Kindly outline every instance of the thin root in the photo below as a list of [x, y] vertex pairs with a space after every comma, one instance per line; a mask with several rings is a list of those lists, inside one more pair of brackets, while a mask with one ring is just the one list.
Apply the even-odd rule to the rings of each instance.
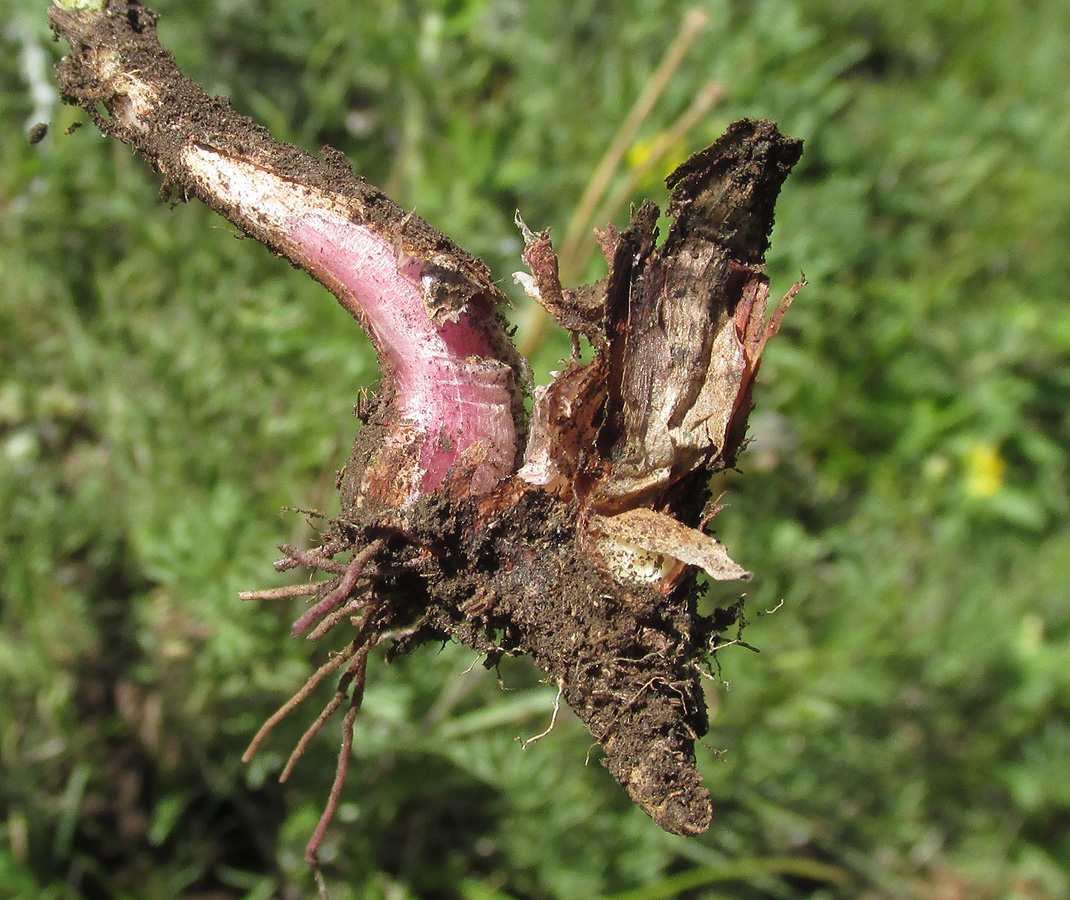
[[326, 677], [351, 659], [361, 647], [357, 640], [334, 656], [318, 669], [294, 695], [267, 720], [263, 724], [242, 756], [242, 761], [248, 763], [273, 728], [287, 715], [309, 696]]
[[319, 864], [318, 852], [337, 807], [348, 772], [352, 748], [354, 723], [362, 702], [364, 693], [364, 674], [368, 651], [374, 642], [373, 640], [363, 645], [364, 651], [360, 656], [361, 661], [352, 675], [357, 676], [352, 699], [342, 725], [342, 744], [338, 759], [335, 776], [324, 811], [306, 848], [305, 858], [316, 882], [321, 900], [327, 900], [328, 894]]
[[352, 593], [358, 582], [367, 562], [385, 547], [385, 540], [378, 539], [371, 542], [354, 555], [348, 564], [341, 569], [342, 577], [338, 584], [321, 600], [299, 617], [293, 626], [292, 633], [295, 637], [307, 630], [318, 619], [332, 610], [346, 599]]
[[526, 750], [529, 745], [534, 743], [549, 735], [555, 726], [559, 714], [564, 685], [564, 680], [558, 681], [558, 691], [554, 703], [553, 710], [550, 722], [546, 729], [539, 734], [527, 739], [516, 738], [521, 744], [521, 749]]
[[314, 722], [309, 727], [296, 745], [279, 778], [279, 782], [285, 782], [288, 778], [297, 762], [306, 750], [311, 741], [322, 728], [326, 721], [341, 705], [347, 696], [350, 685], [355, 679], [356, 685], [354, 697], [363, 696], [367, 657], [371, 644], [364, 642], [340, 680], [338, 690]]
[[300, 584], [296, 584], [261, 590], [239, 592], [238, 596], [241, 601], [282, 599], [300, 596], [309, 596], [315, 594], [322, 586], [322, 582], [311, 582]]
[[354, 697], [363, 697], [367, 659], [370, 651], [380, 639], [376, 634], [367, 635], [366, 628], [379, 606], [372, 606], [368, 610], [355, 638], [350, 647], [355, 648], [351, 660], [340, 678], [336, 694], [313, 723], [306, 731], [295, 748], [285, 766], [279, 780], [283, 782], [288, 778], [293, 768], [328, 718], [338, 709], [348, 693], [351, 684], [355, 683]]
[[333, 574], [344, 575], [348, 567], [346, 563], [338, 563], [329, 558], [332, 554], [325, 554], [322, 547], [320, 551], [303, 551], [289, 545], [280, 545], [279, 550], [287, 556], [277, 561], [272, 565], [278, 571], [283, 571], [303, 565], [309, 568], [321, 570]]
[[291, 754], [279, 777], [280, 784], [287, 781], [297, 762], [304, 753], [310, 743], [333, 713], [340, 707], [347, 696], [346, 692], [340, 689], [328, 703], [323, 710], [301, 737]]
[[307, 641], [317, 641], [329, 632], [337, 625], [348, 618], [353, 618], [353, 624], [362, 629], [367, 623], [369, 617], [365, 616], [360, 622], [356, 618], [356, 613], [363, 609], [372, 597], [366, 595], [354, 599], [326, 617], [308, 634]]

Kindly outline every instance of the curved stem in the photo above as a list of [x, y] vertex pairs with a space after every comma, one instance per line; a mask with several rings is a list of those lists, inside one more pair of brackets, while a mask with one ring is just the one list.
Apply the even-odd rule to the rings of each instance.
[[371, 424], [376, 433], [351, 466], [350, 502], [408, 507], [452, 478], [454, 494], [484, 494], [516, 469], [524, 417], [521, 385], [525, 368], [496, 317], [494, 308], [504, 299], [486, 267], [418, 217], [401, 209], [373, 186], [354, 176], [342, 154], [326, 148], [321, 158], [273, 140], [265, 130], [186, 79], [156, 37], [155, 14], [131, 0], [108, 0], [93, 7], [52, 6], [49, 14], [55, 32], [69, 41], [72, 51], [57, 68], [63, 100], [82, 106], [102, 131], [134, 147], [182, 197], [195, 196], [326, 286], [370, 335], [379, 355], [383, 401]]

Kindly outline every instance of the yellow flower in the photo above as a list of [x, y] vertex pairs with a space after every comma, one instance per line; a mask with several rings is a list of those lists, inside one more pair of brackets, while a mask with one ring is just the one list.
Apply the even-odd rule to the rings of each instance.
[[1003, 486], [1007, 463], [1000, 454], [998, 447], [991, 443], [975, 443], [967, 452], [965, 458], [964, 488], [967, 495], [974, 498], [987, 498], [997, 493]]
[[661, 178], [665, 177], [681, 164], [686, 158], [686, 143], [681, 139], [673, 136], [668, 132], [660, 132], [648, 138], [634, 143], [629, 149], [626, 156], [626, 162], [636, 178], [643, 180], [651, 169], [657, 169]]
[[635, 169], [643, 168], [649, 161], [657, 136], [651, 138], [639, 141], [632, 145], [627, 152], [626, 161], [630, 168]]

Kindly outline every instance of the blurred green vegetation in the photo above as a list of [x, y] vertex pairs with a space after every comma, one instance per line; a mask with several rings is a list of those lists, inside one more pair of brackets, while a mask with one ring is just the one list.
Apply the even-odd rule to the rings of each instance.
[[[701, 762], [717, 806], [711, 833], [689, 841], [660, 833], [598, 765], [583, 765], [591, 739], [570, 716], [524, 753], [514, 739], [544, 730], [555, 695], [522, 660], [489, 674], [461, 647], [373, 665], [345, 799], [322, 854], [336, 900], [769, 897], [1056, 898], [1070, 896], [1070, 532], [1067, 449], [1070, 438], [1070, 109], [1065, 102], [1070, 6], [1059, 1], [927, 0], [902, 5], [842, 0], [705, 0], [710, 22], [641, 128], [613, 183], [620, 186], [710, 79], [727, 95], [637, 187], [634, 198], [666, 196], [658, 176], [742, 115], [774, 118], [807, 149], [779, 204], [769, 268], [776, 293], [804, 270], [810, 282], [766, 356], [750, 450], [725, 485], [731, 505], [718, 519], [720, 534], [756, 578], [747, 588], [748, 644], [719, 654], [726, 683], [710, 684], [713, 747]], [[237, 759], [251, 734], [326, 652], [287, 637], [298, 601], [265, 607], [237, 602], [238, 590], [275, 584], [273, 544], [309, 540], [309, 524], [284, 506], [331, 508], [334, 476], [353, 436], [352, 400], [376, 375], [366, 342], [325, 292], [196, 204], [169, 209], [145, 165], [90, 126], [65, 134], [83, 116], [55, 102], [44, 5], [0, 0], [0, 894], [0, 898], [300, 898], [313, 892], [301, 857], [333, 776], [338, 725], [316, 742], [285, 787], [274, 782], [282, 760], [315, 711], [294, 713], [249, 767]], [[527, 304], [505, 276], [520, 266], [513, 211], [562, 235], [597, 163], [678, 30], [686, 7], [661, 0], [411, 0], [213, 0], [156, 0], [163, 38], [190, 75], [303, 147], [339, 146], [359, 171], [489, 262], [515, 300], [522, 329], [531, 327]], [[535, 361], [542, 378], [567, 346], [559, 334], [542, 341]], [[42, 144], [24, 138], [38, 120], [52, 124]], [[710, 605], [735, 599], [720, 587]]]

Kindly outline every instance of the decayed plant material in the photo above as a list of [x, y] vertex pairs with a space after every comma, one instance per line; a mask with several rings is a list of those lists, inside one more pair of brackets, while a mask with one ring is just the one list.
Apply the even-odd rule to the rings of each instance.
[[346, 707], [336, 783], [309, 850], [310, 863], [339, 796], [371, 648], [388, 638], [388, 654], [408, 653], [426, 641], [457, 640], [485, 654], [488, 666], [506, 654], [528, 654], [545, 673], [605, 750], [604, 764], [658, 825], [677, 834], [699, 834], [711, 824], [711, 804], [695, 766], [694, 743], [708, 728], [698, 679], [723, 622], [696, 614], [695, 577], [700, 570], [721, 581], [749, 577], [702, 528], [717, 510], [709, 501], [710, 474], [734, 465], [742, 446], [760, 355], [799, 285], [766, 317], [768, 285], [762, 274], [776, 195], [802, 148], [767, 121], [743, 120], [669, 175], [671, 228], [659, 245], [656, 205], [644, 202], [623, 231], [608, 227], [598, 235], [610, 273], [598, 283], [572, 292], [561, 285], [550, 235], [523, 228], [526, 288], [574, 338], [586, 337], [595, 351], [589, 363], [574, 355], [548, 385], [533, 387], [530, 421], [523, 410], [528, 370], [509, 340], [496, 311], [503, 298], [484, 265], [352, 173], [342, 154], [326, 148], [320, 158], [273, 140], [262, 128], [185, 79], [155, 37], [155, 15], [132, 0], [107, 0], [95, 8], [51, 10], [53, 26], [72, 48], [57, 70], [64, 99], [83, 107], [103, 131], [137, 148], [181, 197], [197, 197], [323, 283], [369, 333], [378, 351], [383, 387], [340, 478], [340, 510], [313, 549], [285, 548], [277, 570], [306, 567], [323, 577], [307, 584], [249, 592], [246, 598], [307, 596], [310, 604], [293, 628], [313, 640], [343, 630], [350, 639], [259, 732], [246, 755], [255, 751], [275, 723], [329, 676], [339, 678], [337, 692], [297, 747], [282, 777], [332, 713]]

